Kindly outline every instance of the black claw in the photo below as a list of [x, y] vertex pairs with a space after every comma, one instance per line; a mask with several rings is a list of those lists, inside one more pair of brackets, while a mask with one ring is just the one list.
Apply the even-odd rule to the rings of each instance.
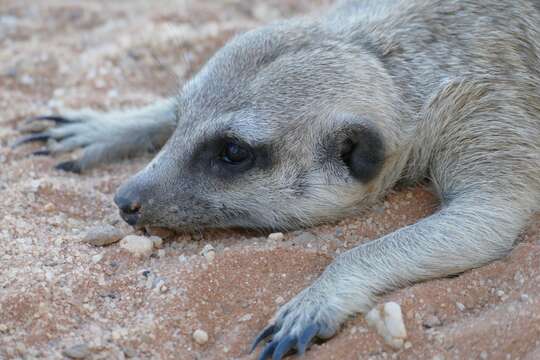
[[258, 360], [265, 360], [269, 358], [272, 354], [274, 351], [274, 350], [278, 344], [277, 342], [273, 341], [266, 346], [259, 356]]
[[273, 334], [276, 330], [276, 326], [274, 324], [268, 326], [261, 331], [257, 336], [253, 343], [249, 352], [252, 353], [259, 343], [269, 336]]
[[26, 143], [42, 141], [46, 141], [50, 138], [50, 134], [44, 133], [39, 133], [37, 134], [29, 135], [18, 139], [12, 146], [12, 148], [14, 148]]
[[42, 149], [35, 151], [31, 154], [34, 156], [46, 156], [50, 155], [50, 150], [46, 149]]
[[302, 333], [298, 339], [297, 348], [299, 355], [303, 355], [305, 352], [307, 347], [313, 338], [316, 336], [320, 329], [319, 325], [315, 324], [311, 324], [313, 325], [308, 326]]
[[65, 118], [61, 116], [38, 116], [34, 117], [31, 117], [24, 122], [29, 123], [35, 121], [52, 121], [56, 123], [57, 124], [61, 124], [72, 123], [73, 121]]
[[57, 164], [54, 169], [80, 174], [82, 170], [80, 164], [76, 161], [68, 161]]
[[284, 338], [280, 340], [278, 345], [273, 353], [272, 360], [281, 360], [294, 346], [296, 342], [296, 337], [294, 337], [290, 335], [289, 335]]

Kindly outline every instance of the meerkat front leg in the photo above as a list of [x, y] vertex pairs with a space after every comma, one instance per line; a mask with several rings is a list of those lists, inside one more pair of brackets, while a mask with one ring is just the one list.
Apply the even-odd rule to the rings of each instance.
[[429, 104], [424, 124], [417, 135], [419, 139], [414, 163], [423, 163], [442, 201], [441, 209], [429, 217], [377, 240], [357, 247], [339, 256], [310, 287], [304, 290], [278, 311], [271, 323], [255, 340], [253, 348], [266, 337], [272, 338], [261, 353], [259, 359], [280, 359], [294, 348], [302, 355], [314, 337], [328, 338], [334, 335], [346, 318], [358, 312], [366, 313], [373, 306], [378, 296], [388, 291], [420, 281], [459, 273], [500, 258], [509, 252], [527, 221], [538, 206], [540, 189], [540, 160], [538, 127], [523, 108], [528, 105], [508, 96], [502, 88], [490, 88], [480, 84], [453, 83], [448, 86]]
[[423, 280], [455, 274], [487, 263], [503, 256], [510, 250], [527, 217], [520, 203], [514, 199], [494, 196], [488, 192], [479, 192], [467, 194], [453, 201], [438, 213], [412, 226], [407, 227], [380, 239], [353, 249], [339, 256], [310, 287], [304, 290], [278, 311], [270, 325], [255, 339], [254, 346], [269, 335], [273, 339], [263, 350], [259, 359], [280, 359], [292, 349], [296, 348], [301, 355], [315, 336], [324, 339], [333, 336], [348, 317], [358, 312], [365, 313], [373, 307], [378, 295], [393, 289]]
[[88, 110], [68, 111], [56, 116], [42, 116], [29, 119], [28, 124], [46, 121], [54, 123], [53, 127], [20, 138], [14, 143], [13, 147], [32, 142], [45, 142], [45, 147], [35, 152], [34, 155], [50, 155], [68, 152], [79, 148], [83, 148], [82, 154], [78, 159], [61, 163], [56, 166], [57, 169], [74, 172], [80, 172], [102, 163], [133, 156], [149, 151], [155, 151], [161, 148], [173, 132], [176, 126], [176, 103], [174, 98], [160, 100], [145, 107], [123, 111], [103, 112]]

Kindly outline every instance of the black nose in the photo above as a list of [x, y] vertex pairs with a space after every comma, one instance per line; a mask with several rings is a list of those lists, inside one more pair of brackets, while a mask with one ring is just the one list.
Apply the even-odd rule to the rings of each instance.
[[138, 222], [140, 216], [141, 202], [137, 199], [124, 197], [118, 195], [114, 197], [114, 201], [119, 208], [121, 217], [129, 224], [133, 226]]

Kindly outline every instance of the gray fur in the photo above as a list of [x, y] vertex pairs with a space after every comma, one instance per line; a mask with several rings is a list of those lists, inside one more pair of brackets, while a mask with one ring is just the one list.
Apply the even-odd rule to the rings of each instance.
[[[118, 191], [124, 197], [137, 197], [142, 204], [139, 224], [177, 228], [219, 227], [296, 228], [334, 219], [354, 213], [374, 202], [398, 181], [415, 182], [429, 176], [442, 202], [441, 210], [425, 219], [339, 256], [316, 282], [280, 309], [273, 320], [280, 327], [273, 341], [299, 335], [311, 324], [318, 324], [318, 337], [331, 337], [348, 316], [371, 309], [379, 294], [417, 281], [458, 273], [487, 263], [506, 255], [540, 202], [540, 18], [537, 1], [501, 0], [367, 0], [343, 2], [323, 18], [302, 18], [276, 23], [237, 37], [216, 54], [196, 77], [184, 86], [174, 105], [179, 122], [175, 133], [155, 159]], [[207, 165], [192, 161], [208, 138], [226, 133], [253, 145], [267, 145], [271, 156], [270, 163], [230, 178], [209, 174]], [[384, 164], [376, 177], [365, 183], [355, 180], [333, 152], [324, 147], [339, 137], [351, 126], [374, 130], [384, 140]], [[109, 137], [109, 130], [120, 122], [107, 120], [94, 129], [98, 135], [89, 141], [112, 143], [111, 149], [126, 149], [125, 142]], [[83, 137], [90, 129], [80, 129]]]

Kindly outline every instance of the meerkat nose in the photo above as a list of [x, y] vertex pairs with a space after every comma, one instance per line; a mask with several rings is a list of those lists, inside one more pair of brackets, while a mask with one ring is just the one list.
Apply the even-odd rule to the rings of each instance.
[[141, 202], [137, 199], [131, 199], [126, 197], [120, 196], [115, 196], [114, 201], [119, 209], [121, 217], [129, 224], [133, 226], [138, 222], [140, 215], [139, 213], [141, 208]]

